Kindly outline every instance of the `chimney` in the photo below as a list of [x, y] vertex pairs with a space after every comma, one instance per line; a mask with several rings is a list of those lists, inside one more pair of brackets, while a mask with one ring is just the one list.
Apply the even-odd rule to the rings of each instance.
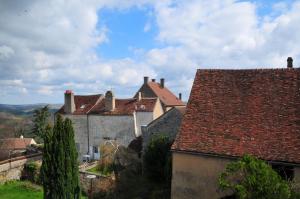
[[142, 99], [142, 95], [141, 92], [138, 92], [137, 100], [140, 101]]
[[71, 91], [73, 90], [66, 90], [65, 93], [64, 109], [64, 112], [68, 114], [72, 114], [75, 110], [75, 108], [74, 93]]
[[182, 95], [183, 94], [179, 93], [179, 99], [182, 100]]
[[114, 95], [112, 91], [107, 91], [105, 95], [105, 110], [108, 111], [113, 111], [115, 108], [115, 99]]
[[287, 68], [293, 68], [293, 61], [292, 57], [288, 57], [287, 60]]
[[164, 80], [165, 82], [164, 78], [161, 78], [160, 80], [160, 84], [161, 88], [164, 88]]
[[149, 77], [145, 76], [144, 77], [144, 84], [147, 84], [149, 79]]
[[153, 79], [152, 78], [152, 82], [155, 82], [157, 80]]

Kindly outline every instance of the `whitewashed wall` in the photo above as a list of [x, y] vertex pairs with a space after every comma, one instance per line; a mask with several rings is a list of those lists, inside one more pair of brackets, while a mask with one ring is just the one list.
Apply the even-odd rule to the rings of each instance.
[[154, 115], [153, 117], [153, 112], [135, 112], [136, 126], [136, 137], [140, 136], [142, 135], [141, 126], [143, 126], [148, 125], [152, 120], [153, 122]]
[[90, 115], [89, 118], [89, 123], [91, 140], [91, 144], [94, 146], [98, 146], [107, 140], [104, 138], [114, 139], [120, 144], [127, 146], [134, 138], [135, 140], [135, 130], [134, 119], [133, 115], [123, 116], [112, 116], [94, 115]]

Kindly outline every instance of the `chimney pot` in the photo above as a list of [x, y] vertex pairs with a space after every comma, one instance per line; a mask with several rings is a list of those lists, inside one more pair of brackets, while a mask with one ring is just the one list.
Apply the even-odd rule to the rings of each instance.
[[149, 79], [149, 77], [148, 76], [144, 76], [144, 84], [147, 84]]
[[157, 80], [153, 79], [152, 78], [152, 82], [155, 82]]
[[161, 88], [164, 88], [164, 85], [165, 79], [163, 78], [160, 79], [160, 84]]
[[292, 57], [288, 57], [287, 60], [287, 67], [289, 68], [293, 68], [293, 61]]
[[182, 93], [179, 93], [179, 99], [182, 100]]

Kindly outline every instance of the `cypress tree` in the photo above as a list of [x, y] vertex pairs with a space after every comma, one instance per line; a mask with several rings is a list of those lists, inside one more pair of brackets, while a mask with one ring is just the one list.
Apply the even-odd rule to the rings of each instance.
[[45, 130], [45, 132], [43, 136], [44, 140], [44, 147], [42, 164], [41, 171], [41, 181], [43, 182], [44, 194], [44, 198], [46, 199], [50, 199], [54, 197], [52, 197], [53, 183], [53, 179], [50, 177], [54, 175], [53, 174], [52, 157], [51, 155], [53, 151], [52, 144], [52, 130], [50, 126], [48, 125]]
[[43, 177], [44, 195], [44, 199], [80, 199], [79, 175], [77, 158], [77, 153], [75, 145], [74, 136], [74, 131], [71, 120], [66, 118], [65, 122], [59, 114], [57, 117], [53, 130], [52, 136], [47, 137], [45, 140], [45, 149], [43, 157], [42, 173]]

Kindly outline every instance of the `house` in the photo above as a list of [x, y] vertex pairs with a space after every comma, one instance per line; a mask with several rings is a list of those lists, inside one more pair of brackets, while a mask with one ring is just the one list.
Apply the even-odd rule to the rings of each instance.
[[14, 157], [23, 153], [26, 152], [27, 148], [32, 145], [36, 145], [36, 143], [34, 139], [32, 138], [25, 138], [22, 136], [19, 137], [21, 138], [12, 138], [0, 139], [0, 160], [9, 159], [7, 158]]
[[65, 93], [65, 103], [58, 112], [60, 114], [71, 119], [75, 130], [75, 140], [78, 152], [79, 152], [79, 157], [89, 154], [93, 159], [99, 159], [100, 155], [99, 150], [99, 146], [105, 142], [113, 140], [121, 145], [128, 146], [133, 140], [141, 135], [141, 126], [146, 125], [164, 113], [159, 98], [143, 97], [139, 94], [136, 98], [124, 99], [120, 99], [115, 97], [112, 91], [107, 91], [105, 95], [94, 95], [84, 96], [74, 95], [73, 91], [67, 90]]
[[218, 177], [228, 163], [246, 154], [251, 154], [270, 163], [275, 168], [285, 172], [287, 178], [300, 183], [300, 68], [293, 68], [292, 59], [288, 58], [288, 68], [243, 70], [198, 70], [196, 74], [186, 111], [178, 134], [172, 146], [172, 153], [173, 169], [171, 199], [195, 198], [208, 199], [217, 199], [226, 195], [218, 189]]
[[142, 126], [143, 149], [143, 151], [146, 149], [151, 139], [157, 136], [166, 136], [172, 141], [174, 140], [176, 136], [179, 131], [180, 124], [186, 109], [185, 106], [181, 106], [177, 107], [174, 107], [169, 110], [159, 117], [151, 122], [146, 126]]
[[185, 105], [181, 99], [182, 97], [181, 92], [177, 98], [166, 86], [165, 83], [165, 79], [163, 78], [160, 79], [160, 83], [157, 83], [155, 79], [152, 79], [150, 82], [148, 76], [144, 77], [144, 83], [137, 92], [134, 97], [136, 98], [141, 92], [142, 97], [155, 97], [159, 98], [162, 104], [163, 108], [165, 112], [173, 107], [184, 106], [186, 106]]

